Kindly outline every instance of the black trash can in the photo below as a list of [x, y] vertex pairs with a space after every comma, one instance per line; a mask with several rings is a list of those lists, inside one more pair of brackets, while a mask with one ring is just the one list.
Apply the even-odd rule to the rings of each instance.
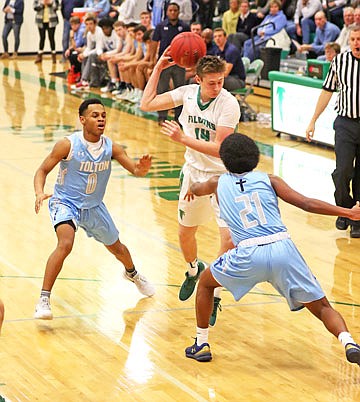
[[282, 48], [274, 47], [265, 47], [260, 49], [260, 59], [264, 62], [264, 66], [261, 72], [261, 78], [267, 80], [268, 80], [268, 75], [269, 71], [279, 71], [280, 67], [280, 64]]

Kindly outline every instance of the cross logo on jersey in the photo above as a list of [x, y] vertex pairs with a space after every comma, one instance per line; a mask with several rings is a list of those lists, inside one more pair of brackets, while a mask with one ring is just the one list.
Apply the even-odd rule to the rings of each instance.
[[243, 186], [246, 182], [247, 181], [241, 178], [238, 182], [234, 183], [237, 184], [240, 186], [240, 189], [243, 193], [244, 189], [244, 186]]

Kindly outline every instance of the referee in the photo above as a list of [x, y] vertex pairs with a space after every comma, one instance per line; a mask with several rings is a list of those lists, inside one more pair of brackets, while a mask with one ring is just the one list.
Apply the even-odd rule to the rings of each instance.
[[[360, 24], [351, 27], [349, 35], [350, 51], [337, 55], [332, 62], [328, 73], [323, 84], [323, 89], [319, 97], [314, 114], [306, 131], [307, 140], [311, 141], [315, 131], [315, 123], [328, 104], [333, 92], [339, 90], [335, 109], [338, 115], [334, 122], [336, 167], [332, 175], [335, 188], [334, 194], [336, 205], [348, 208], [353, 207], [360, 198]], [[351, 225], [350, 238], [360, 238], [360, 221], [351, 221], [339, 216], [336, 221], [336, 229], [345, 230]], [[352, 190], [350, 195], [350, 181]]]

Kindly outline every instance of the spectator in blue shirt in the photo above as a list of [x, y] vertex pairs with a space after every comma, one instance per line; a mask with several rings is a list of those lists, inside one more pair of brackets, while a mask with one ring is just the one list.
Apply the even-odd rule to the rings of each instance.
[[340, 30], [338, 26], [332, 23], [328, 22], [325, 13], [322, 11], [318, 11], [315, 15], [315, 21], [316, 29], [314, 41], [312, 44], [306, 44], [300, 45], [298, 51], [303, 52], [314, 52], [317, 56], [325, 54], [325, 47], [326, 43], [330, 42], [334, 42], [338, 37], [340, 33]]
[[[274, 35], [279, 32], [286, 27], [287, 23], [287, 19], [285, 15], [281, 9], [281, 4], [279, 0], [270, 0], [270, 11], [263, 21], [261, 26], [258, 28], [257, 33], [254, 38], [255, 44], [255, 51], [253, 48], [251, 39], [246, 40], [244, 43], [244, 56], [249, 58], [251, 62], [252, 61], [257, 58], [259, 58], [260, 52], [259, 48], [265, 47], [267, 41]], [[264, 25], [268, 23], [272, 23], [268, 25]]]
[[70, 21], [71, 15], [72, 17], [73, 9], [76, 7], [83, 7], [84, 3], [84, 0], [62, 0], [61, 3], [61, 12], [63, 19], [63, 24], [64, 22], [63, 29], [62, 43], [63, 51], [63, 56], [62, 60], [64, 63], [66, 59], [65, 57], [65, 53], [69, 46], [70, 36], [70, 29], [71, 31]]
[[83, 24], [78, 16], [74, 16], [70, 18], [70, 24], [71, 28], [69, 36], [70, 39], [68, 47], [64, 54], [65, 58], [69, 59], [71, 66], [73, 66], [73, 73], [81, 73], [81, 63], [77, 59], [78, 55], [82, 50], [85, 45], [85, 31], [86, 27], [84, 23]]
[[108, 15], [108, 14], [110, 10], [110, 4], [109, 0], [86, 0], [84, 6], [86, 8], [91, 8], [93, 12], [97, 14], [98, 19], [100, 19]]
[[245, 69], [241, 58], [241, 54], [238, 48], [234, 45], [228, 42], [227, 39], [225, 30], [222, 28], [214, 28], [214, 41], [216, 46], [215, 55], [220, 57], [227, 62], [226, 63], [225, 77], [223, 86], [226, 90], [231, 91], [241, 88], [245, 87]]

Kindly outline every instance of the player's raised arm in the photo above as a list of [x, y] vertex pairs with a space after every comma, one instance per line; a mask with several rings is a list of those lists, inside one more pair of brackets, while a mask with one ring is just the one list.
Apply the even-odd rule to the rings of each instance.
[[50, 153], [45, 159], [37, 170], [34, 177], [34, 189], [36, 197], [35, 206], [35, 212], [38, 213], [41, 207], [44, 200], [51, 197], [51, 194], [44, 194], [44, 188], [47, 176], [59, 162], [63, 159], [67, 158], [70, 151], [70, 141], [65, 138], [55, 144], [55, 145]]
[[159, 58], [147, 83], [141, 100], [140, 107], [143, 111], [154, 111], [165, 110], [173, 108], [175, 105], [170, 94], [169, 93], [157, 94], [157, 88], [160, 76], [162, 71], [166, 68], [175, 64], [172, 62], [169, 54], [170, 48], [169, 46], [160, 58]]
[[277, 176], [269, 175], [271, 183], [278, 197], [279, 197], [286, 202], [306, 211], [319, 214], [345, 217], [354, 220], [360, 220], [360, 210], [359, 203], [351, 209], [336, 206], [317, 199], [307, 197], [291, 188], [284, 180]]

